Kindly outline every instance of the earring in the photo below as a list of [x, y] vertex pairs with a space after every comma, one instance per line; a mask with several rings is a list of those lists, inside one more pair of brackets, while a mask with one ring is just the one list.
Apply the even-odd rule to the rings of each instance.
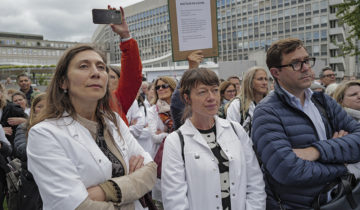
[[67, 89], [65, 89], [63, 90], [66, 95], [68, 91], [67, 90]]

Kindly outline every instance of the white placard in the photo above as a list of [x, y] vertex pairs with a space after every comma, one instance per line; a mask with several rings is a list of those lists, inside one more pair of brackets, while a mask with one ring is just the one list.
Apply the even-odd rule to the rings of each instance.
[[178, 28], [179, 51], [184, 51], [202, 49], [212, 48], [212, 34], [211, 15], [211, 11], [210, 0], [176, 0], [176, 9]]

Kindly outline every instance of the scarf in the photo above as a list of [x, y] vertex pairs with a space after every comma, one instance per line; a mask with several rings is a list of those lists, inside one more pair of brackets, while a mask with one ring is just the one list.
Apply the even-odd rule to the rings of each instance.
[[170, 109], [170, 105], [166, 102], [160, 99], [159, 99], [156, 104], [156, 106], [158, 113], [159, 117], [162, 121], [163, 123], [166, 127], [165, 132], [170, 133], [174, 130], [173, 121], [171, 117]]

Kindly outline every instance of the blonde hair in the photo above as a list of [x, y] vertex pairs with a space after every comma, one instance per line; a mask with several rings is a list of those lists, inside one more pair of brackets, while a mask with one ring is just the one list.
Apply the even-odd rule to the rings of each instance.
[[360, 86], [360, 81], [358, 80], [354, 81], [354, 80], [350, 81], [347, 81], [343, 83], [339, 84], [333, 93], [332, 97], [343, 107], [343, 101], [345, 94], [346, 91], [349, 87], [354, 86]]
[[[155, 88], [159, 80], [160, 80], [169, 85], [171, 89], [172, 94], [173, 93], [176, 87], [176, 83], [174, 79], [170, 77], [166, 76], [162, 76], [162, 77], [157, 78], [155, 82], [154, 83], [154, 88]], [[158, 95], [156, 90], [154, 90], [154, 98], [152, 99], [151, 104], [156, 104], [158, 100]]]
[[[269, 78], [269, 74], [268, 73], [263, 67], [255, 66], [254, 66], [247, 71], [244, 76], [240, 95], [240, 105], [241, 103], [240, 110], [240, 114], [242, 115], [242, 119], [245, 119], [247, 113], [252, 102], [255, 101], [255, 95], [253, 85], [253, 81], [255, 77], [256, 72], [260, 71], [264, 71], [266, 73], [267, 77], [268, 78]], [[269, 82], [268, 85], [268, 91], [262, 96], [264, 97], [268, 94], [269, 88]]]
[[0, 101], [0, 109], [4, 108], [7, 104], [6, 96], [5, 92], [5, 88], [3, 84], [0, 83], [0, 90], [1, 94]]

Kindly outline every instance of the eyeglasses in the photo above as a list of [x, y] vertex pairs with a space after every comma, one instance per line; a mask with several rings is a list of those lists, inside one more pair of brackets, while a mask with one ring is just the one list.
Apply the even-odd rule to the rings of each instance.
[[155, 89], [158, 90], [161, 88], [164, 89], [166, 89], [170, 87], [169, 84], [161, 84], [163, 85], [159, 85], [155, 86]]
[[337, 75], [335, 74], [330, 74], [326, 75], [323, 75], [323, 77], [335, 77]]
[[276, 66], [276, 68], [291, 67], [292, 67], [294, 71], [298, 71], [302, 69], [303, 68], [303, 64], [305, 64], [309, 67], [313, 67], [315, 64], [315, 60], [317, 59], [313, 58], [309, 58], [302, 61], [296, 61], [292, 63], [284, 65], [278, 66]]

